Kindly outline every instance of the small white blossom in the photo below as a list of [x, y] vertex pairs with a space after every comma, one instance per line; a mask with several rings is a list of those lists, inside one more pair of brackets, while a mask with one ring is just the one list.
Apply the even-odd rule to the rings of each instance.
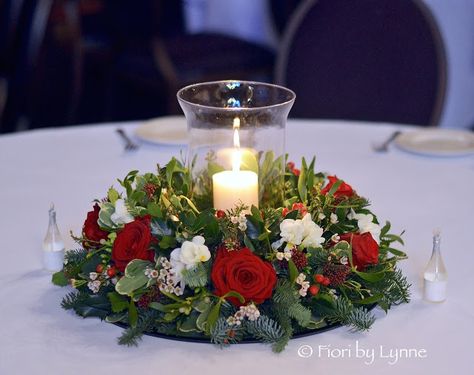
[[344, 256], [340, 258], [340, 263], [344, 265], [346, 265], [350, 262], [348, 262], [348, 258], [345, 256]]
[[129, 223], [133, 221], [134, 219], [132, 215], [129, 212], [127, 208], [123, 199], [117, 199], [115, 203], [115, 210], [113, 214], [112, 214], [110, 218], [113, 223], [117, 225], [120, 225]]
[[227, 322], [230, 326], [237, 325], [237, 326], [241, 324], [241, 320], [236, 318], [234, 317], [236, 316], [229, 316], [226, 320]]
[[239, 312], [238, 310], [239, 314], [240, 315], [234, 314], [234, 318], [242, 320], [246, 316], [250, 321], [254, 321], [258, 319], [260, 316], [260, 312], [256, 306], [252, 303], [250, 304], [246, 306], [241, 306]]
[[306, 275], [302, 273], [300, 273], [296, 279], [297, 280], [295, 280], [297, 284], [302, 285], [302, 284], [306, 279]]
[[98, 275], [98, 273], [94, 272], [90, 272], [89, 275], [90, 281], [91, 279], [93, 281], [97, 279]]
[[323, 220], [327, 217], [323, 214], [325, 213], [319, 213], [318, 216], [319, 221], [320, 220]]
[[231, 216], [231, 218], [230, 219], [233, 224], [235, 224], [239, 223], [239, 217], [237, 216]]
[[333, 298], [337, 300], [340, 297], [336, 294], [336, 290], [334, 289], [329, 289], [329, 295], [330, 293], [333, 297]]
[[87, 284], [89, 289], [94, 293], [98, 293], [99, 289], [100, 289], [101, 283], [99, 280], [93, 280], [95, 281], [91, 281]]
[[239, 223], [239, 224], [238, 228], [243, 232], [247, 230], [247, 226], [246, 222], [243, 222]]
[[330, 216], [330, 220], [331, 224], [335, 224], [338, 223], [338, 218], [336, 214], [335, 213], [331, 213]]
[[299, 291], [299, 294], [303, 297], [305, 297], [310, 286], [310, 283], [308, 281], [304, 281], [303, 283], [302, 281], [301, 287]]
[[285, 249], [284, 252], [277, 252], [276, 254], [276, 258], [281, 261], [284, 259], [288, 261], [289, 260], [291, 259], [292, 255], [291, 251], [290, 251], [287, 249]]

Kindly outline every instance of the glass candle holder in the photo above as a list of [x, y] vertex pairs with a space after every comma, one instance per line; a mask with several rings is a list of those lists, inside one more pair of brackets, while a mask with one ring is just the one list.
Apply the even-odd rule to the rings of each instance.
[[195, 84], [185, 87], [177, 93], [178, 101], [186, 116], [189, 136], [187, 163], [192, 172], [194, 197], [201, 207], [213, 207], [217, 209], [228, 210], [241, 203], [247, 206], [274, 206], [282, 203], [283, 195], [285, 156], [285, 128], [288, 114], [295, 99], [295, 92], [283, 87], [265, 83], [231, 80]]

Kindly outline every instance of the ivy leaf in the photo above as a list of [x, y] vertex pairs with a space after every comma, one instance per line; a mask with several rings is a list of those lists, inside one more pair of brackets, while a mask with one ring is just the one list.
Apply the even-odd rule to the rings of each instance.
[[129, 302], [127, 298], [121, 295], [116, 292], [111, 292], [107, 294], [107, 296], [111, 304], [111, 308], [114, 313], [118, 313], [123, 311], [127, 309], [129, 305]]
[[364, 305], [377, 303], [380, 300], [384, 297], [383, 294], [379, 293], [376, 294], [372, 296], [362, 299], [353, 301], [352, 303], [355, 304], [364, 304]]
[[109, 200], [112, 204], [116, 204], [115, 203], [119, 198], [119, 193], [112, 187], [110, 187], [108, 191], [107, 196]]
[[398, 257], [406, 258], [407, 256], [407, 254], [397, 249], [391, 248], [392, 247], [388, 247], [384, 249], [389, 252]]
[[63, 271], [58, 271], [52, 275], [52, 283], [55, 285], [63, 287], [68, 285], [68, 280]]
[[353, 272], [366, 281], [371, 282], [377, 282], [382, 280], [385, 276], [385, 271], [374, 272], [370, 273], [358, 271], [355, 271]]
[[245, 303], [245, 298], [239, 293], [235, 291], [229, 291], [220, 298], [225, 299], [230, 297], [234, 297], [238, 299], [240, 303]]
[[147, 207], [147, 210], [150, 215], [154, 217], [162, 217], [162, 213], [159, 204], [158, 204], [154, 202], [150, 202]]
[[221, 298], [210, 310], [208, 315], [207, 316], [206, 333], [209, 335], [212, 328], [213, 328], [217, 321], [219, 317], [222, 302]]

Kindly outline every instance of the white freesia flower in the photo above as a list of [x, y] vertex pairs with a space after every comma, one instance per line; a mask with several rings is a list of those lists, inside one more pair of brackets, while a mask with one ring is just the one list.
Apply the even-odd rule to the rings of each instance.
[[306, 213], [302, 220], [284, 219], [280, 225], [281, 237], [287, 244], [287, 248], [290, 248], [295, 245], [302, 245], [302, 247], [319, 247], [324, 242], [324, 238], [322, 237], [323, 229], [313, 222], [309, 213]]
[[119, 225], [126, 224], [131, 222], [134, 220], [133, 216], [129, 213], [127, 208], [123, 199], [117, 199], [115, 203], [115, 210], [113, 214], [112, 214], [110, 218], [111, 220], [114, 224]]
[[292, 219], [284, 219], [280, 225], [280, 235], [283, 240], [289, 245], [300, 245], [303, 239], [304, 227], [301, 219], [296, 220]]
[[209, 260], [211, 255], [208, 247], [204, 245], [205, 239], [201, 236], [195, 236], [192, 241], [186, 241], [181, 245], [180, 259], [186, 266], [188, 269], [193, 267], [197, 264], [201, 262], [205, 262]]
[[371, 214], [355, 214], [354, 216], [358, 223], [359, 230], [361, 234], [367, 232], [371, 233], [372, 236], [376, 242], [379, 242], [379, 238], [381, 230], [380, 226], [377, 224], [373, 222], [373, 215]]
[[181, 273], [185, 268], [190, 269], [194, 267], [201, 262], [205, 262], [209, 260], [211, 255], [208, 247], [204, 245], [205, 239], [201, 236], [195, 236], [192, 241], [184, 241], [181, 248], [177, 248], [172, 251], [170, 255], [170, 260], [172, 268], [177, 277], [181, 278]]
[[301, 244], [304, 248], [312, 247], [315, 248], [320, 246], [326, 240], [322, 236], [324, 230], [311, 220], [311, 216], [308, 212], [303, 218], [302, 222], [303, 222], [304, 229], [303, 236], [304, 238]]

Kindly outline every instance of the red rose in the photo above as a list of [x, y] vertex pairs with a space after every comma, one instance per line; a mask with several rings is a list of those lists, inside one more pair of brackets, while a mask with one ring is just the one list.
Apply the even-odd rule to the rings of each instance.
[[372, 264], [378, 264], [379, 247], [377, 243], [369, 232], [361, 234], [353, 233], [347, 233], [340, 235], [340, 239], [351, 243], [352, 247], [352, 257], [354, 266], [360, 271], [364, 270], [367, 265]]
[[90, 241], [93, 241], [93, 243], [86, 241], [83, 242], [83, 246], [86, 248], [96, 247], [101, 239], [107, 239], [108, 233], [100, 228], [98, 224], [99, 213], [100, 209], [99, 205], [96, 203], [93, 208], [93, 211], [87, 212], [87, 217], [84, 223], [82, 232], [84, 238]]
[[[352, 187], [344, 182], [342, 182], [338, 189], [334, 192], [333, 196], [337, 198], [338, 197], [350, 197], [354, 195], [354, 191], [353, 191]], [[321, 194], [325, 195], [329, 192], [332, 187], [339, 179], [335, 176], [328, 176], [329, 182], [321, 191]]]
[[122, 272], [124, 271], [128, 263], [134, 259], [148, 260], [153, 261], [154, 259], [154, 251], [150, 249], [150, 244], [152, 240], [150, 225], [151, 217], [147, 215], [141, 218], [138, 218], [132, 222], [125, 224], [124, 228], [118, 233], [113, 245], [112, 252], [112, 258], [118, 270]]
[[[217, 255], [212, 268], [211, 278], [215, 288], [215, 295], [222, 296], [231, 290], [239, 293], [245, 298], [245, 302], [250, 302], [261, 303], [272, 296], [272, 291], [276, 283], [277, 279], [275, 271], [272, 265], [255, 255], [247, 248], [243, 248], [239, 250], [233, 250], [229, 251], [223, 247], [218, 250]], [[227, 298], [236, 306], [242, 305], [238, 299], [234, 297]]]

